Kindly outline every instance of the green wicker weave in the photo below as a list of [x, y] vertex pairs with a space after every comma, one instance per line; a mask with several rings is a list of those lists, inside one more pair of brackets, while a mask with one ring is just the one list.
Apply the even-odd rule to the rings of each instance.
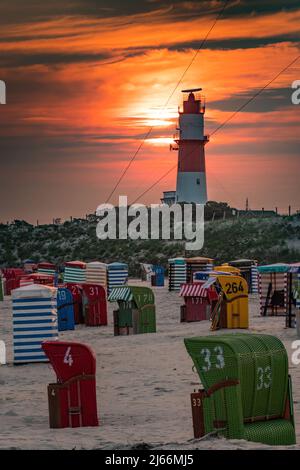
[[[291, 397], [291, 386], [288, 375], [288, 361], [286, 351], [281, 341], [276, 337], [269, 335], [239, 333], [214, 336], [190, 338], [184, 340], [188, 352], [192, 358], [205, 391], [208, 391], [213, 387], [214, 391], [203, 403], [205, 433], [213, 431], [216, 427], [215, 423], [221, 428], [223, 423], [224, 433], [227, 438], [243, 439], [275, 445], [287, 445], [295, 443], [295, 432], [293, 418], [292, 400], [290, 400], [290, 410], [288, 418], [286, 412], [287, 399]], [[215, 391], [217, 383], [219, 388]], [[232, 385], [227, 381], [233, 381]]]

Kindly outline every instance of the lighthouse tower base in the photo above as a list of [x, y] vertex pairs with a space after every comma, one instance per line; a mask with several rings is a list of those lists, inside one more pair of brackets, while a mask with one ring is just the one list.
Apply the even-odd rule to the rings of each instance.
[[206, 176], [205, 172], [178, 172], [177, 176], [176, 195], [176, 202], [181, 202], [202, 204], [206, 204], [207, 200]]

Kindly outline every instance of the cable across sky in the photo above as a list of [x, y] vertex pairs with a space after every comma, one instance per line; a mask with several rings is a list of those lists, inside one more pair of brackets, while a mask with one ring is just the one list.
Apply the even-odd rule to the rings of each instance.
[[[260, 89], [256, 92], [247, 100], [240, 106], [222, 123], [212, 132], [211, 131], [210, 136], [214, 135], [220, 130], [229, 122], [240, 112], [253, 101], [265, 90], [281, 75], [286, 71], [300, 59], [300, 55], [295, 58], [286, 66], [279, 72], [266, 84]], [[147, 189], [135, 199], [134, 203], [135, 203], [152, 189], [161, 181], [173, 171], [177, 168], [177, 164], [173, 166]]]
[[[196, 51], [188, 65], [184, 71], [173, 89], [167, 99], [164, 105], [160, 110], [158, 116], [159, 117], [160, 115], [167, 107], [174, 94], [183, 80], [186, 74], [194, 62], [197, 56], [203, 47], [216, 24], [221, 17], [229, 1], [230, 0], [224, 0], [223, 6], [217, 15], [208, 31], [202, 41], [199, 48]], [[151, 126], [146, 133], [142, 139], [137, 149], [132, 156], [124, 169], [110, 193], [106, 201], [108, 203], [118, 187], [143, 146], [145, 142], [149, 137], [154, 127], [155, 126]]]

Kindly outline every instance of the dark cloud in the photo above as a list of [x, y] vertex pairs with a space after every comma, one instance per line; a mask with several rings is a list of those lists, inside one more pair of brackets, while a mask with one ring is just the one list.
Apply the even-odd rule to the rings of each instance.
[[[162, 16], [167, 15], [169, 19], [175, 19], [177, 20], [188, 19], [201, 15], [202, 16], [216, 13], [224, 5], [224, 0], [191, 0], [187, 1], [177, 0], [160, 0], [156, 1], [142, 0], [63, 0], [51, 0], [51, 2], [43, 2], [39, 0], [2, 0], [0, 7], [0, 24], [18, 24], [28, 22], [36, 22], [68, 16], [82, 16], [90, 18], [103, 18], [133, 16], [158, 12]], [[263, 0], [242, 0], [238, 2], [229, 0], [223, 15], [225, 17], [243, 17], [300, 9], [299, 0]], [[152, 16], [151, 21], [156, 21]]]
[[[50, 2], [42, 2], [39, 0], [27, 0], [24, 8], [24, 0], [2, 0], [0, 7], [0, 24], [17, 24], [31, 22], [38, 22], [61, 17], [72, 16], [83, 16], [89, 18], [106, 18], [134, 16], [158, 12], [162, 15], [168, 14], [169, 18], [175, 16], [180, 18], [197, 14], [206, 14], [211, 11], [213, 5], [216, 11], [216, 2], [208, 0], [199, 2], [199, 0], [186, 2], [165, 0], [161, 1], [135, 0], [67, 0], [63, 1], [59, 0], [53, 0]], [[222, 5], [222, 0], [217, 7]], [[155, 22], [155, 17], [151, 19]]]
[[35, 65], [44, 65], [52, 67], [74, 63], [91, 62], [95, 62], [104, 61], [112, 58], [111, 54], [106, 52], [94, 53], [96, 54], [88, 53], [60, 53], [56, 52], [50, 53], [32, 53], [32, 54], [21, 52], [13, 52], [9, 51], [1, 54], [0, 59], [0, 67], [6, 68], [15, 67], [23, 67]]
[[283, 2], [282, 0], [242, 0], [238, 2], [230, 1], [224, 12], [224, 17], [232, 17], [236, 16], [245, 17], [250, 16], [256, 16], [265, 14], [278, 13], [276, 12], [297, 10], [300, 8], [299, 0], [287, 0]]
[[[1, 136], [0, 145], [0, 159], [3, 171], [7, 167], [11, 167], [15, 166], [19, 167], [35, 168], [37, 164], [40, 167], [51, 163], [55, 166], [62, 161], [72, 163], [89, 161], [89, 154], [92, 150], [96, 150], [95, 162], [111, 162], [111, 157], [110, 153], [114, 153], [114, 159], [118, 160], [125, 154], [128, 158], [128, 146], [122, 153], [119, 142], [121, 138], [124, 141], [140, 140], [144, 137], [144, 133], [136, 133], [132, 135], [124, 135], [107, 133], [105, 134], [87, 134], [82, 133], [76, 134], [69, 133], [58, 135], [39, 135], [36, 128], [34, 133], [29, 135], [5, 136]], [[6, 158], [8, 154], [12, 158]]]
[[[290, 106], [294, 106], [291, 101], [292, 90], [290, 86], [286, 88], [276, 88], [266, 89], [242, 110], [242, 112], [250, 112], [265, 113], [279, 110]], [[222, 111], [231, 112], [235, 111], [248, 100], [258, 92], [260, 88], [254, 88], [242, 93], [238, 93], [233, 96], [226, 99], [210, 101], [208, 105], [210, 109], [217, 109]]]
[[299, 33], [289, 33], [259, 38], [250, 37], [248, 38], [224, 39], [215, 40], [207, 39], [203, 45], [203, 37], [198, 40], [183, 42], [174, 42], [174, 44], [167, 44], [163, 43], [153, 46], [143, 46], [131, 48], [127, 48], [122, 51], [126, 55], [126, 57], [139, 55], [154, 49], [166, 49], [170, 51], [175, 51], [180, 52], [192, 49], [195, 50], [199, 49], [216, 50], [225, 50], [248, 49], [263, 47], [270, 45], [278, 44], [286, 42], [293, 43], [297, 45], [300, 49], [300, 30]]
[[[109, 142], [87, 142], [75, 135], [70, 136], [55, 136], [49, 137], [25, 136], [20, 139], [13, 137], [1, 138], [0, 147], [0, 159], [2, 171], [0, 177], [1, 187], [7, 185], [7, 178], [13, 185], [15, 180], [19, 181], [21, 186], [15, 188], [19, 192], [27, 180], [33, 187], [40, 181], [57, 174], [57, 178], [61, 179], [65, 173], [65, 193], [69, 187], [68, 171], [72, 171], [79, 166], [91, 168], [90, 172], [99, 165], [116, 162], [120, 164], [127, 163], [130, 151], [127, 144], [125, 149], [116, 144]], [[290, 161], [299, 157], [299, 149], [300, 141], [296, 135], [294, 139], [285, 139], [273, 141], [271, 137], [265, 140], [246, 142], [239, 142], [238, 146], [234, 140], [230, 142], [211, 143], [207, 145], [206, 152], [207, 159], [215, 158], [226, 159], [227, 155], [236, 156], [240, 158], [252, 156], [254, 165], [267, 158], [280, 159], [284, 156]], [[257, 137], [255, 130], [245, 128], [245, 137]], [[104, 182], [102, 171], [99, 166], [99, 182]], [[139, 155], [140, 162], [147, 157], [147, 151]], [[109, 134], [105, 137], [117, 140], [119, 136]], [[164, 152], [168, 153], [167, 144]], [[100, 136], [95, 135], [95, 140]], [[136, 138], [141, 138], [137, 134]]]
[[[0, 69], [9, 69], [29, 67], [31, 66], [40, 65], [46, 66], [52, 68], [60, 68], [70, 64], [75, 64], [86, 63], [90, 64], [95, 63], [101, 63], [101, 65], [107, 65], [120, 62], [132, 57], [136, 57], [145, 54], [148, 50], [152, 50], [153, 47], [146, 48], [127, 49], [119, 49], [107, 51], [101, 51], [93, 53], [85, 52], [62, 52], [64, 53], [56, 52], [31, 53], [8, 51], [2, 52], [0, 56]], [[165, 46], [158, 48], [167, 48]]]
[[58, 39], [63, 39], [80, 37], [83, 33], [74, 33], [76, 32], [68, 33], [58, 33], [54, 34], [45, 32], [44, 34], [28, 35], [27, 33], [26, 37], [22, 35], [5, 36], [1, 36], [0, 39], [0, 43], [15, 43], [22, 42], [26, 41], [26, 42], [43, 40]]
[[[236, 130], [244, 130], [248, 133], [250, 132], [252, 133], [257, 130], [273, 128], [276, 133], [281, 132], [284, 128], [289, 129], [292, 125], [294, 129], [299, 127], [298, 113], [297, 115], [295, 110], [294, 120], [292, 117], [288, 122], [274, 121], [274, 118], [270, 117], [268, 120], [267, 116], [262, 123], [261, 120], [257, 123], [241, 122], [238, 117], [234, 118], [223, 127], [217, 132], [224, 132], [232, 133]], [[221, 122], [213, 119], [206, 118], [206, 134], [210, 135], [218, 128]]]
[[[200, 16], [215, 15], [225, 1], [205, 0], [174, 1], [162, 0], [132, 0], [128, 1], [118, 0], [68, 0], [63, 2], [55, 0], [48, 4], [39, 0], [28, 0], [24, 8], [24, 0], [3, 0], [0, 4], [0, 24], [7, 24], [33, 22], [39, 22], [70, 17], [84, 17], [86, 21], [84, 33], [74, 31], [64, 33], [62, 25], [61, 31], [55, 34], [51, 31], [23, 36], [19, 33], [15, 36], [5, 35], [0, 39], [0, 44], [36, 40], [74, 38], [86, 33], [90, 26], [95, 27], [96, 18], [119, 17], [126, 16], [127, 20], [125, 24], [139, 22], [152, 22], [184, 20], [188, 21]], [[39, 65], [44, 65], [50, 67], [61, 67], [73, 63], [86, 63], [101, 62], [112, 63], [122, 61], [128, 58], [144, 54], [151, 49], [167, 49], [173, 51], [181, 51], [201, 48], [204, 32], [199, 32], [199, 40], [184, 42], [175, 42], [171, 45], [164, 43], [146, 46], [123, 49], [121, 43], [118, 50], [104, 51], [100, 49], [94, 53], [83, 52], [45, 53], [29, 53], [24, 50], [19, 52], [11, 51], [2, 53], [0, 57], [0, 68], [12, 68]], [[284, 2], [284, 9], [281, 1], [242, 0], [238, 2], [230, 0], [224, 12], [223, 17], [251, 16], [300, 8], [300, 0], [290, 0]], [[300, 33], [289, 33], [277, 35], [275, 30], [274, 35], [263, 38], [245, 38], [213, 40], [209, 39], [205, 42], [204, 49], [212, 49], [225, 50], [254, 48], [284, 42], [300, 43]], [[150, 14], [147, 16], [136, 17], [140, 14]]]
[[[197, 51], [202, 45], [202, 40], [197, 41], [183, 42], [176, 43], [172, 45], [163, 43], [159, 45], [134, 47], [135, 48], [116, 49], [109, 52], [103, 51], [96, 53], [77, 52], [73, 53], [66, 52], [62, 53], [52, 52], [54, 53], [38, 53], [2, 52], [0, 59], [0, 68], [7, 69], [12, 68], [29, 67], [35, 65], [43, 65], [51, 68], [60, 67], [71, 64], [90, 63], [96, 63], [101, 62], [105, 65], [120, 62], [130, 58], [140, 56], [154, 49], [166, 49], [170, 51], [176, 51], [180, 52], [192, 49]], [[286, 42], [291, 42], [299, 45], [300, 37], [300, 32], [299, 35], [295, 34], [277, 35], [266, 38], [249, 38], [237, 39], [207, 40], [201, 49], [214, 50], [224, 50], [249, 49]]]
[[[288, 139], [283, 139], [280, 141], [276, 140], [266, 139], [263, 141], [239, 142], [238, 147], [233, 140], [232, 144], [227, 143], [218, 145], [214, 143], [212, 147], [207, 146], [206, 153], [208, 159], [211, 154], [226, 158], [226, 155], [238, 155], [242, 157], [243, 155], [248, 156], [253, 155], [253, 164], [258, 164], [261, 159], [271, 158], [277, 157], [282, 159], [283, 156], [287, 156], [287, 148], [288, 150], [288, 158], [295, 158], [299, 157], [299, 152], [300, 138], [297, 140], [295, 135], [295, 140]], [[253, 137], [253, 132], [245, 130], [245, 137]], [[300, 159], [299, 161], [299, 172], [300, 170]]]
[[[277, 35], [267, 37], [257, 38], [250, 37], [248, 38], [224, 39], [217, 40], [213, 40], [207, 39], [202, 49], [219, 50], [249, 49], [254, 48], [267, 46], [285, 42], [299, 43], [300, 39], [300, 31], [298, 34], [294, 33], [289, 34]], [[202, 44], [202, 40], [197, 40], [199, 41], [194, 41], [182, 43], [177, 43], [171, 46], [166, 46], [170, 50], [181, 51], [189, 49], [199, 49]]]

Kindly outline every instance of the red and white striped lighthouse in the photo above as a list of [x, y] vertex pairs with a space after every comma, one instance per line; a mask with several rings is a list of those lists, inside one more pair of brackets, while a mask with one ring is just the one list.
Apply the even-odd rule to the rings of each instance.
[[175, 140], [178, 146], [178, 164], [176, 194], [176, 202], [191, 202], [201, 204], [205, 204], [207, 200], [206, 173], [205, 168], [205, 153], [204, 149], [205, 145], [208, 141], [208, 136], [204, 136], [204, 123], [205, 105], [204, 98], [199, 94], [201, 88], [196, 89], [182, 90], [183, 93], [188, 93], [188, 95], [184, 95], [183, 104], [183, 111], [179, 111], [179, 137]]

